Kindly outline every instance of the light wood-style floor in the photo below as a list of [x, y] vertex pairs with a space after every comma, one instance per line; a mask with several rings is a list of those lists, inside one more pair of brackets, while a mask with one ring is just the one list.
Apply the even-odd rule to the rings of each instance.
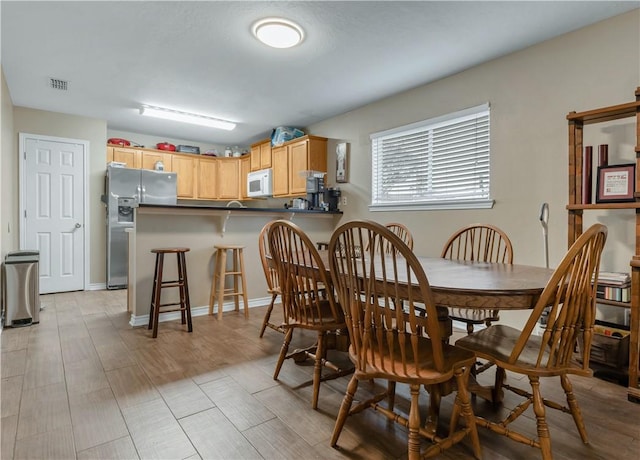
[[[268, 328], [262, 340], [257, 335], [265, 308], [251, 309], [249, 321], [236, 312], [225, 313], [223, 322], [211, 317], [194, 317], [194, 333], [188, 334], [178, 321], [161, 323], [158, 338], [153, 340], [146, 328], [130, 328], [125, 310], [125, 291], [92, 291], [42, 296], [41, 324], [2, 331], [1, 459], [13, 459], [279, 459], [336, 458], [371, 459], [406, 458], [406, 431], [369, 410], [349, 418], [339, 441], [340, 450], [328, 446], [335, 419], [349, 376], [321, 384], [319, 411], [310, 408], [312, 365], [285, 362], [278, 382], [271, 378], [283, 336]], [[637, 459], [640, 451], [640, 406], [627, 401], [625, 387], [597, 379], [573, 378], [575, 390], [581, 404], [591, 443], [583, 446], [569, 415], [547, 410], [555, 459]], [[541, 458], [537, 450], [479, 428], [485, 459], [510, 459]], [[503, 406], [496, 409], [479, 398], [474, 403], [474, 412], [490, 417], [513, 407], [517, 397], [508, 395]], [[455, 459], [472, 458], [470, 446], [466, 440], [444, 453], [443, 458]], [[450, 398], [443, 399], [440, 427], [446, 430], [451, 404]], [[557, 396], [559, 383], [543, 381], [543, 394]], [[532, 414], [519, 427], [529, 434], [536, 429]], [[405, 411], [405, 390], [399, 384], [397, 406]], [[313, 335], [299, 336], [298, 344], [313, 343]], [[358, 391], [368, 391], [366, 384]]]

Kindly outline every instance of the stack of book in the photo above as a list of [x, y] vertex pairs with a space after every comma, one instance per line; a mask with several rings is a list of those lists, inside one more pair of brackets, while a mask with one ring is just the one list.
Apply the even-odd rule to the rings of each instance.
[[629, 273], [609, 272], [600, 272], [597, 282], [597, 298], [621, 302], [630, 302], [631, 292], [631, 281]]

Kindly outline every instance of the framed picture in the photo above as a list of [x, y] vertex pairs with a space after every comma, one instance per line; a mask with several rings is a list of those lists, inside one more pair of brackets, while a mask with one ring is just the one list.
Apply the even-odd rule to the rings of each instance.
[[347, 163], [348, 143], [338, 143], [336, 147], [336, 183], [347, 183]]
[[619, 165], [614, 165], [598, 167], [596, 203], [629, 202], [634, 200], [635, 176], [635, 164], [623, 164]]

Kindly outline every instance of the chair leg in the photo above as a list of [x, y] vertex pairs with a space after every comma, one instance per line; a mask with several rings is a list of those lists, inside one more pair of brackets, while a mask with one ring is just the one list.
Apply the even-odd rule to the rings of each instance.
[[161, 291], [162, 285], [161, 281], [163, 277], [163, 264], [164, 254], [161, 253], [157, 255], [159, 259], [158, 270], [158, 281], [156, 284], [156, 289], [154, 293], [154, 306], [155, 304], [154, 312], [152, 337], [155, 338], [157, 337], [158, 329], [159, 317], [161, 300]]
[[277, 297], [277, 294], [273, 293], [272, 298], [267, 311], [265, 314], [261, 328], [259, 337], [262, 338], [266, 328], [269, 323], [270, 317], [271, 314], [274, 307], [275, 301]]
[[348, 384], [347, 389], [337, 416], [331, 440], [331, 446], [336, 447], [338, 439], [344, 426], [347, 417], [348, 417], [359, 382], [356, 376], [353, 374]]
[[411, 384], [410, 386], [411, 400], [408, 425], [408, 460], [420, 460], [420, 447], [421, 443], [420, 438], [420, 428], [419, 397], [420, 385], [416, 384]]
[[457, 424], [458, 414], [461, 412], [463, 416], [471, 439], [474, 455], [478, 459], [482, 459], [482, 454], [479, 436], [477, 430], [476, 420], [471, 407], [469, 394], [467, 387], [471, 368], [467, 368], [464, 372], [459, 367], [455, 372], [455, 376], [458, 390], [451, 420], [449, 437], [454, 434]]
[[193, 332], [192, 318], [190, 306], [190, 302], [188, 284], [185, 253], [180, 253], [180, 259], [179, 268], [182, 273], [181, 277], [182, 283], [181, 288], [181, 298], [184, 302], [184, 309], [183, 313], [186, 314], [187, 328], [188, 332]]
[[273, 380], [277, 380], [280, 371], [288, 351], [289, 345], [291, 341], [294, 328], [288, 328], [285, 335], [283, 344], [281, 348], [280, 355], [278, 359], [274, 373]]
[[315, 354], [313, 385], [312, 408], [316, 411], [318, 404], [320, 384], [322, 375], [323, 362], [325, 358], [325, 334], [323, 331], [318, 333], [317, 348]]
[[186, 322], [186, 311], [185, 307], [184, 286], [184, 267], [183, 269], [184, 253], [176, 253], [177, 260], [178, 276], [180, 303], [181, 324], [184, 325]]
[[217, 250], [214, 257], [214, 268], [211, 285], [209, 300], [209, 310], [208, 314], [212, 316], [213, 314], [214, 302], [216, 297], [217, 289], [217, 283], [216, 285], [217, 275], [220, 273], [219, 268], [220, 257], [219, 250]]
[[537, 432], [543, 460], [552, 460], [552, 456], [551, 443], [549, 429], [546, 419], [545, 413], [545, 409], [542, 396], [540, 390], [539, 376], [530, 376], [529, 378], [532, 390], [533, 402], [533, 408], [536, 418]]
[[243, 250], [241, 248], [239, 251], [239, 266], [241, 275], [242, 295], [243, 300], [244, 314], [245, 318], [249, 319], [248, 297], [247, 292], [245, 271], [243, 254]]
[[219, 278], [218, 282], [217, 293], [218, 298], [217, 301], [218, 304], [217, 317], [221, 321], [223, 317], [223, 307], [224, 301], [225, 285], [227, 258], [227, 250], [223, 249], [219, 256], [220, 258], [219, 270], [218, 274]]
[[430, 400], [428, 411], [427, 419], [425, 425], [425, 429], [435, 435], [437, 428], [438, 424], [441, 401], [441, 390], [439, 385], [431, 385], [428, 389]]
[[395, 402], [395, 398], [396, 382], [394, 381], [388, 381], [387, 396], [387, 398], [389, 410], [393, 411], [394, 410]]
[[572, 389], [572, 385], [567, 375], [561, 375], [561, 384], [564, 390], [571, 413], [583, 443], [587, 444], [589, 443], [587, 434], [581, 411]]
[[150, 307], [148, 327], [149, 331], [153, 326], [154, 310], [156, 307], [156, 299], [155, 297], [156, 293], [156, 289], [158, 281], [159, 258], [157, 254], [156, 256], [155, 262], [154, 277], [152, 289], [152, 299]]

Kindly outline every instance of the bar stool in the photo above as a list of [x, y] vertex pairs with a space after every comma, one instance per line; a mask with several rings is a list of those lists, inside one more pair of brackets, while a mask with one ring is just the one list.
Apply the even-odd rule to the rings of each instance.
[[[179, 308], [167, 310], [163, 310], [163, 312], [181, 311], [181, 324], [187, 323], [188, 328], [188, 332], [193, 332], [188, 287], [185, 253], [191, 248], [155, 248], [150, 251], [156, 255], [155, 269], [149, 318], [149, 322], [148, 329], [153, 329], [152, 337], [156, 339], [157, 335], [160, 307], [179, 305]], [[176, 253], [177, 257], [178, 279], [171, 281], [163, 281], [163, 272], [164, 254]], [[161, 304], [161, 290], [170, 287], [179, 287], [180, 302]]]
[[[214, 300], [217, 299], [218, 307], [217, 315], [218, 319], [222, 319], [224, 297], [234, 297], [235, 307], [235, 311], [239, 311], [239, 297], [243, 296], [245, 318], [249, 317], [244, 266], [243, 253], [244, 246], [236, 245], [215, 245], [216, 253], [214, 272], [212, 282], [209, 303], [209, 315], [213, 315], [213, 308]], [[227, 251], [231, 251], [232, 266], [231, 271], [227, 271]], [[229, 288], [225, 288], [225, 281], [227, 276], [233, 276], [233, 287]], [[242, 290], [239, 289], [239, 280], [242, 284]]]

